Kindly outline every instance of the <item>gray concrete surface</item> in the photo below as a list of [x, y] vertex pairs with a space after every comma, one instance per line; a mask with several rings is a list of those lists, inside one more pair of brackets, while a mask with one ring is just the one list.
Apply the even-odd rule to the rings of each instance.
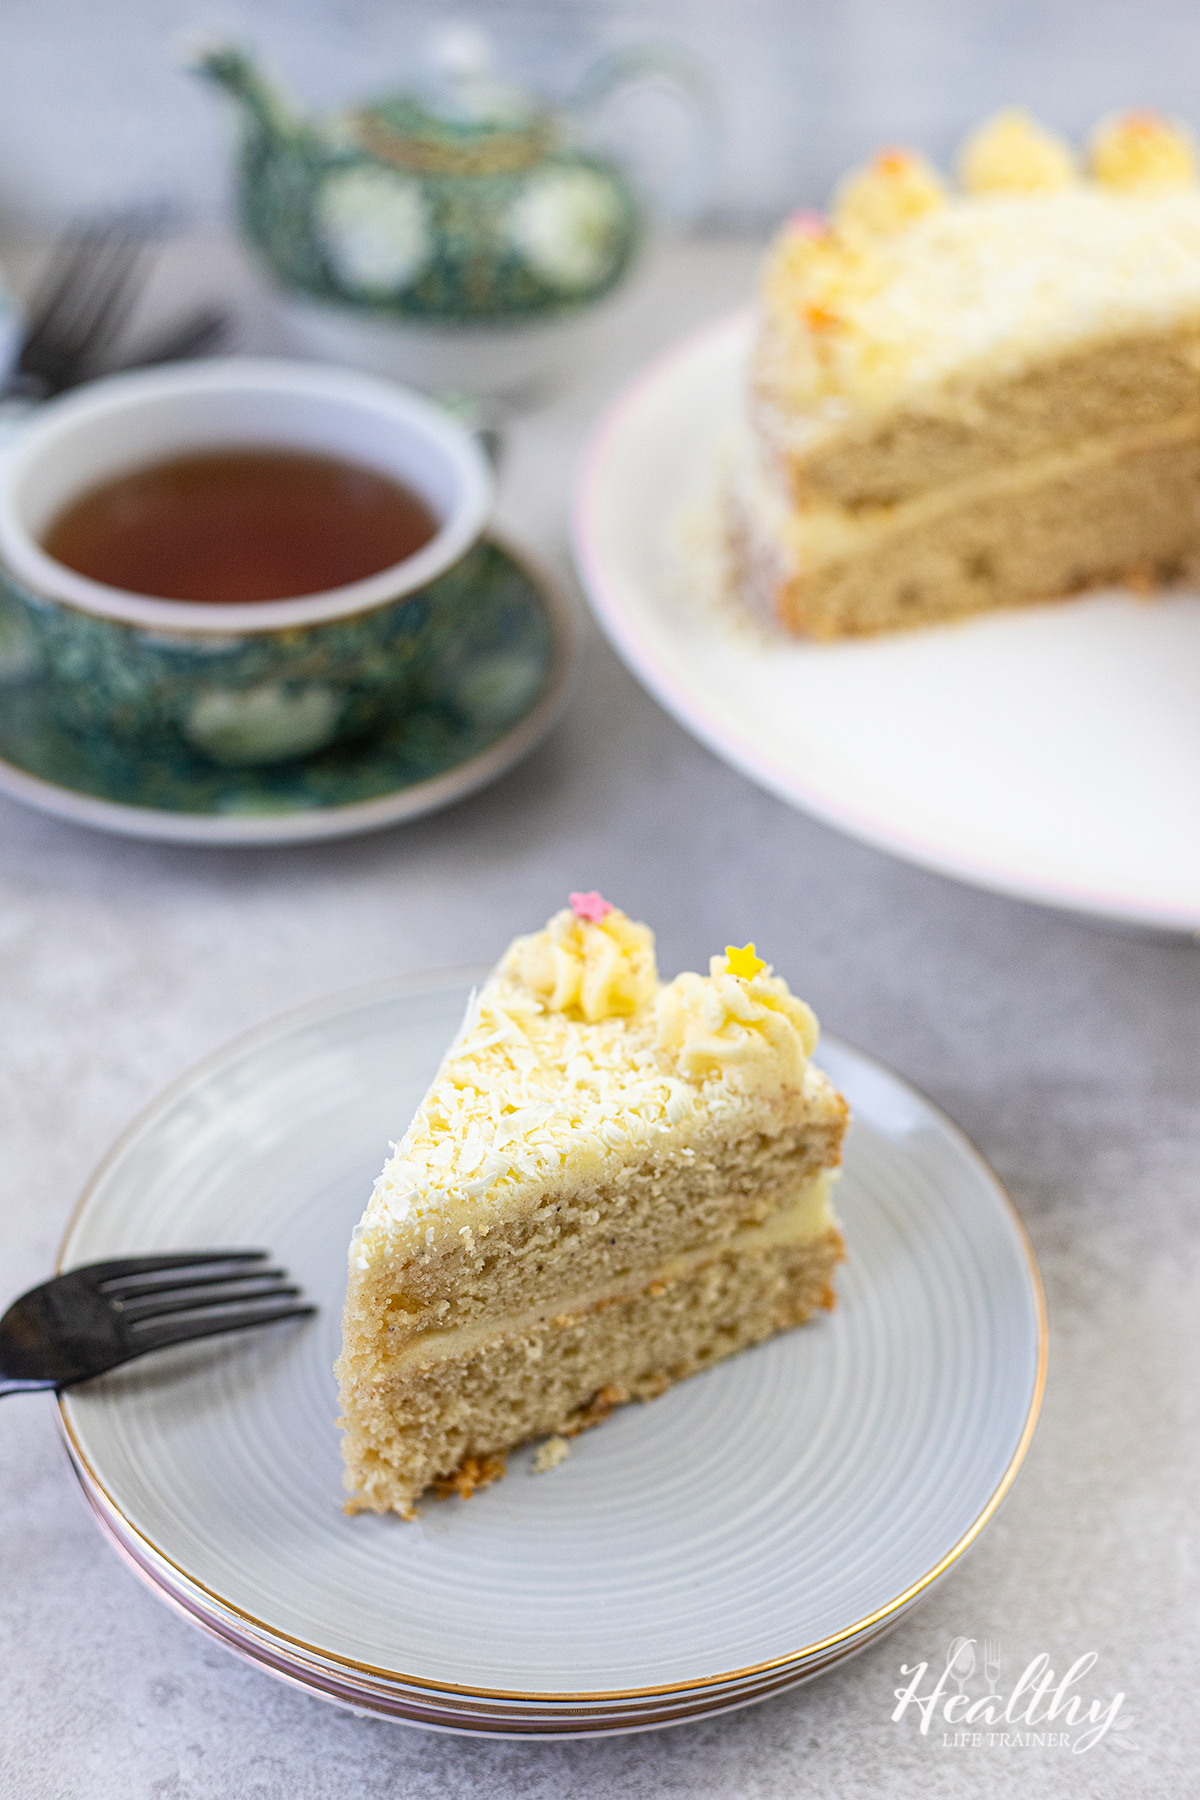
[[[4, 1800], [336, 1800], [369, 1794], [416, 1800], [677, 1800], [995, 1796], [1180, 1796], [1196, 1791], [1195, 1671], [1200, 1645], [1195, 1497], [1200, 1488], [1200, 1207], [1200, 956], [1194, 943], [1130, 936], [953, 884], [862, 847], [788, 809], [718, 762], [656, 708], [593, 632], [569, 715], [537, 753], [488, 791], [419, 824], [325, 847], [233, 852], [161, 848], [85, 833], [0, 800], [0, 1262], [6, 1296], [44, 1277], [76, 1193], [113, 1138], [164, 1084], [236, 1033], [310, 999], [384, 975], [483, 961], [559, 904], [568, 888], [598, 886], [658, 928], [661, 967], [701, 966], [714, 945], [756, 937], [830, 1028], [889, 1062], [955, 1116], [999, 1169], [1032, 1233], [1047, 1284], [1053, 1340], [1045, 1412], [1026, 1466], [995, 1524], [922, 1608], [868, 1654], [808, 1688], [736, 1715], [647, 1737], [557, 1744], [468, 1741], [350, 1717], [242, 1665], [143, 1591], [100, 1540], [76, 1490], [46, 1398], [8, 1399], [0, 1412], [0, 1787]], [[716, 240], [668, 257], [625, 305], [603, 357], [551, 406], [514, 430], [504, 474], [503, 516], [566, 574], [565, 507], [580, 433], [614, 386], [659, 345], [745, 294], [757, 246]], [[891, 1716], [902, 1665], [941, 1657], [954, 1635], [1000, 1637], [1008, 1670], [1044, 1652], [1057, 1672], [1095, 1651], [1089, 1693], [1124, 1700], [1129, 1726], [1081, 1757], [1057, 1745], [957, 1745]], [[269, 312], [218, 240], [183, 247], [164, 290], [213, 284], [240, 291], [251, 345], [270, 342]]]

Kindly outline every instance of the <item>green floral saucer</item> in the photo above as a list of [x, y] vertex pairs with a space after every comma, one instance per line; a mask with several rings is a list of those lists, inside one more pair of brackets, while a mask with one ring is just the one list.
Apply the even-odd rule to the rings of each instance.
[[565, 694], [574, 648], [574, 622], [568, 603], [503, 545], [487, 539], [461, 565], [461, 580], [470, 584], [469, 622], [443, 644], [414, 701], [384, 731], [293, 762], [254, 768], [224, 768], [199, 756], [151, 757], [99, 735], [74, 731], [55, 721], [45, 705], [38, 674], [4, 685], [0, 714], [0, 792], [72, 821], [126, 835], [195, 843], [257, 844], [317, 839], [357, 833], [419, 816], [462, 797], [496, 777], [534, 746], [553, 723]]

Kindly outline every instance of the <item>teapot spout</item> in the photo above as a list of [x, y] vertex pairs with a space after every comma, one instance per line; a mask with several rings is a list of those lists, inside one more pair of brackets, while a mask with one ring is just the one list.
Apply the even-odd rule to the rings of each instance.
[[232, 44], [208, 42], [192, 46], [185, 59], [185, 67], [223, 88], [240, 106], [246, 124], [269, 139], [276, 140], [295, 137], [300, 123], [286, 102], [272, 85], [264, 78], [252, 60], [244, 51]]

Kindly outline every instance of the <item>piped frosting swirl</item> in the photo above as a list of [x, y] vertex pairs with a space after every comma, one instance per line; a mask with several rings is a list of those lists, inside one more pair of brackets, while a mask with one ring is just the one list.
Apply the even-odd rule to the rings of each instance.
[[786, 983], [765, 968], [749, 980], [732, 974], [726, 957], [713, 956], [708, 977], [685, 972], [660, 989], [656, 999], [656, 1050], [664, 1067], [694, 1084], [721, 1075], [743, 1090], [760, 1093], [784, 1087], [800, 1087], [818, 1035], [817, 1020], [809, 1007], [790, 993]]
[[838, 226], [874, 236], [886, 236], [902, 231], [923, 216], [945, 205], [946, 187], [937, 171], [921, 155], [906, 149], [882, 150], [867, 166], [851, 173], [838, 188], [833, 205]]
[[499, 965], [498, 973], [527, 987], [549, 1010], [594, 1023], [610, 1017], [633, 1015], [652, 1000], [658, 985], [653, 932], [643, 924], [632, 921], [618, 908], [610, 908], [597, 923], [565, 907], [552, 917], [543, 931], [516, 939]]
[[1097, 181], [1119, 190], [1167, 189], [1190, 186], [1197, 180], [1197, 159], [1194, 141], [1185, 126], [1145, 110], [1102, 121], [1091, 143], [1091, 166]]
[[964, 191], [971, 194], [1048, 192], [1063, 189], [1077, 179], [1077, 160], [1067, 141], [1043, 127], [1022, 108], [1009, 108], [991, 118], [966, 140], [959, 158], [959, 176]]

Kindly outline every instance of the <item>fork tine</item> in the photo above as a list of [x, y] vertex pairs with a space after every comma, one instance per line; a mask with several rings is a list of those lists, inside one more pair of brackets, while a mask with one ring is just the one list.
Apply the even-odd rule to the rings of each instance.
[[62, 330], [70, 320], [72, 288], [86, 269], [78, 243], [63, 244], [53, 253], [50, 265], [29, 303], [30, 325], [22, 344], [17, 363], [17, 372], [43, 399], [58, 390], [63, 372], [70, 359], [71, 352]]
[[81, 287], [91, 282], [96, 258], [103, 251], [104, 239], [97, 228], [69, 231], [53, 249], [29, 302], [31, 329], [26, 339], [26, 346], [38, 344], [48, 335], [54, 335], [65, 320], [70, 318], [75, 308]]
[[231, 1250], [213, 1250], [186, 1252], [182, 1251], [104, 1261], [88, 1265], [80, 1272], [88, 1275], [92, 1286], [100, 1287], [111, 1282], [119, 1282], [126, 1277], [213, 1265], [269, 1260], [271, 1252], [263, 1249]]
[[119, 333], [133, 305], [133, 280], [138, 274], [150, 222], [130, 216], [68, 233], [52, 252], [29, 302], [30, 325], [18, 359], [17, 372], [50, 394], [83, 378], [93, 369], [105, 349]]
[[230, 332], [230, 320], [224, 312], [211, 308], [206, 308], [173, 325], [154, 339], [135, 344], [127, 359], [120, 365], [124, 369], [156, 366], [163, 363], [203, 357], [215, 350], [227, 340]]
[[63, 349], [79, 355], [86, 351], [91, 358], [109, 341], [127, 310], [127, 296], [144, 248], [126, 227], [91, 234], [90, 253], [81, 264], [76, 281], [63, 296], [56, 331]]
[[60, 239], [52, 249], [28, 302], [31, 326], [25, 340], [25, 347], [38, 343], [47, 331], [49, 322], [61, 309], [92, 254], [93, 248], [89, 234], [74, 233]]
[[226, 1296], [189, 1292], [175, 1298], [151, 1297], [115, 1302], [125, 1323], [140, 1327], [158, 1318], [186, 1311], [196, 1312], [222, 1305], [229, 1306], [254, 1300], [295, 1296], [303, 1291], [297, 1286], [242, 1278], [246, 1285]]
[[86, 346], [90, 359], [95, 360], [119, 333], [132, 308], [131, 290], [138, 278], [146, 247], [142, 242], [131, 236], [113, 244], [102, 278], [99, 269], [89, 297], [91, 302], [85, 326], [80, 333], [80, 349]]
[[[241, 1257], [236, 1263], [231, 1256], [210, 1256], [199, 1264], [173, 1264], [167, 1269], [152, 1269], [145, 1274], [123, 1274], [108, 1276], [95, 1284], [106, 1300], [140, 1300], [143, 1294], [165, 1294], [175, 1287], [212, 1287], [213, 1282], [248, 1282], [288, 1273], [285, 1269], [251, 1269]], [[212, 1264], [212, 1274], [195, 1273], [209, 1268]]]
[[124, 1282], [104, 1282], [100, 1290], [106, 1300], [126, 1311], [132, 1301], [149, 1299], [149, 1294], [173, 1294], [183, 1287], [229, 1287], [235, 1282], [286, 1282], [288, 1271], [280, 1269], [220, 1269], [217, 1274], [194, 1274], [189, 1271], [181, 1271], [158, 1278], [152, 1274], [148, 1278], [127, 1273]]
[[189, 1319], [161, 1323], [149, 1322], [137, 1332], [138, 1353], [273, 1323], [283, 1320], [315, 1314], [318, 1309], [312, 1304], [266, 1307], [259, 1305], [227, 1310], [223, 1315], [194, 1315]]

